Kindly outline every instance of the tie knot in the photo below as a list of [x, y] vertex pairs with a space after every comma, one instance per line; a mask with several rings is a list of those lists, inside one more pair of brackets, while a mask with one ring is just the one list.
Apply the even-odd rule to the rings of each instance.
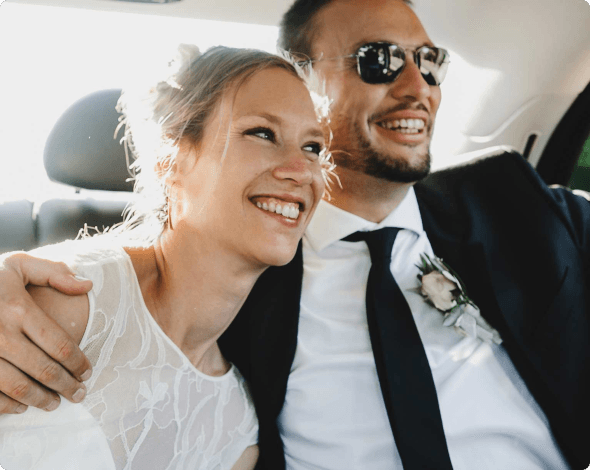
[[371, 257], [372, 263], [385, 259], [390, 259], [393, 246], [396, 236], [401, 229], [394, 227], [387, 227], [378, 230], [365, 232], [360, 231], [352, 234], [342, 239], [342, 240], [351, 242], [364, 241], [367, 243]]

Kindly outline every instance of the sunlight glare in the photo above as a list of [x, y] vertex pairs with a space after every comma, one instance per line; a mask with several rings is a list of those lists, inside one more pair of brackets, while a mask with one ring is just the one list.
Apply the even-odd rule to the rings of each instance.
[[0, 5], [0, 62], [3, 72], [0, 76], [0, 151], [2, 166], [0, 174], [0, 200], [24, 199], [37, 200], [72, 190], [48, 180], [43, 165], [43, 147], [50, 130], [63, 111], [79, 98], [94, 91], [111, 88], [123, 88], [150, 74], [173, 57], [178, 43], [194, 43], [203, 51], [214, 45], [255, 48], [275, 52], [278, 32], [276, 27], [149, 15], [86, 10], [80, 9], [12, 3], [8, 1]]

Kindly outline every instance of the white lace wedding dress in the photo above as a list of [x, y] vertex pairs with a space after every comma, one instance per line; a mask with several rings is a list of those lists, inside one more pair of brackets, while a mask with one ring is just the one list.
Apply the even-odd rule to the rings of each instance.
[[246, 448], [257, 443], [258, 422], [245, 381], [235, 367], [221, 377], [207, 376], [194, 367], [175, 344], [164, 334], [145, 306], [131, 260], [122, 248], [106, 248], [94, 239], [82, 242], [70, 242], [43, 249], [43, 256], [65, 260], [81, 275], [92, 280], [95, 285], [89, 294], [90, 318], [80, 346], [93, 365], [93, 375], [86, 383], [89, 392], [81, 404], [73, 404], [64, 399], [58, 409], [51, 413], [31, 408], [22, 415], [0, 416], [0, 463], [5, 470], [56, 469], [104, 470], [117, 469], [159, 470], [169, 469], [216, 470], [230, 469]]

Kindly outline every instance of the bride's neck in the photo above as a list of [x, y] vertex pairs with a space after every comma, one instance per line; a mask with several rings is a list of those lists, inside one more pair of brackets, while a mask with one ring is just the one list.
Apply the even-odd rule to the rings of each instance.
[[254, 266], [236, 254], [222, 248], [212, 240], [198, 239], [177, 233], [165, 232], [152, 247], [146, 249], [128, 248], [128, 252], [135, 268], [145, 302], [150, 312], [163, 330], [191, 361], [198, 368], [213, 375], [224, 372], [227, 367], [218, 351], [216, 341], [232, 322], [264, 268], [260, 266]]

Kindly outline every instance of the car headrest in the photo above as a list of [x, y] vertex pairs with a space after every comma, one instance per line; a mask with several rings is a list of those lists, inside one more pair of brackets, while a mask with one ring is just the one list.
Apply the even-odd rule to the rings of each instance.
[[92, 93], [79, 100], [67, 109], [54, 126], [47, 140], [44, 151], [44, 164], [48, 175], [51, 180], [67, 184], [78, 188], [113, 191], [133, 191], [133, 183], [125, 181], [130, 177], [127, 167], [124, 147], [120, 142], [124, 130], [120, 130], [116, 139], [115, 134], [120, 114], [114, 109], [121, 93], [121, 89], [112, 89]]

